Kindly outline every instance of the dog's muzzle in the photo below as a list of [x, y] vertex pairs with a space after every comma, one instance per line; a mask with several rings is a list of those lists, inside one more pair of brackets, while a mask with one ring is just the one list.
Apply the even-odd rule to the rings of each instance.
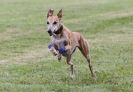
[[52, 36], [52, 31], [50, 30], [48, 30], [49, 35]]

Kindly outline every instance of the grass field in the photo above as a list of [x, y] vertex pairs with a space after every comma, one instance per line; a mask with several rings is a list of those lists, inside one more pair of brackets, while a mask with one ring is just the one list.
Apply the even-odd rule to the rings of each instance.
[[[0, 3], [0, 92], [133, 92], [133, 0], [1, 0]], [[50, 42], [50, 38], [47, 33], [46, 16], [48, 8], [54, 8], [56, 13], [60, 8], [63, 8], [64, 12], [63, 20], [65, 25], [72, 30], [80, 32], [87, 38], [90, 43], [91, 47], [91, 57], [93, 64], [94, 69], [97, 75], [97, 81], [93, 81], [88, 70], [87, 63], [83, 57], [78, 50], [73, 57], [73, 61], [75, 65], [76, 71], [76, 78], [73, 80], [71, 80], [68, 74], [68, 66], [65, 61], [65, 59], [62, 60], [62, 62], [57, 62], [56, 58], [51, 55], [47, 48], [48, 43]]]

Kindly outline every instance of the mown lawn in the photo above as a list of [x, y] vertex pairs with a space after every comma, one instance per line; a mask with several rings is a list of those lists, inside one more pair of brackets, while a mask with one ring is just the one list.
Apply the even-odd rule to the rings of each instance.
[[[0, 92], [133, 92], [133, 0], [1, 0], [0, 3]], [[63, 8], [64, 14], [63, 19], [64, 24], [73, 31], [77, 31], [82, 33], [86, 37], [90, 43], [91, 49], [91, 57], [93, 64], [94, 69], [97, 75], [97, 80], [95, 81], [91, 80], [90, 71], [88, 70], [87, 63], [83, 57], [78, 50], [73, 57], [73, 61], [75, 65], [76, 71], [76, 78], [73, 80], [70, 79], [68, 72], [68, 66], [63, 58], [62, 62], [57, 62], [56, 58], [51, 55], [47, 48], [48, 43], [50, 42], [50, 38], [47, 33], [46, 16], [48, 8], [54, 8], [56, 13], [57, 13], [59, 9]]]

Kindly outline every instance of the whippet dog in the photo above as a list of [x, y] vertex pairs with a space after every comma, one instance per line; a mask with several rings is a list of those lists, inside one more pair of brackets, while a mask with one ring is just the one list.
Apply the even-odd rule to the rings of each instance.
[[[54, 11], [53, 9], [49, 9], [47, 15], [47, 25], [48, 29], [47, 31], [51, 37], [51, 42], [52, 42], [49, 48], [50, 50], [53, 54], [58, 56], [58, 60], [60, 60], [62, 55], [63, 56], [66, 57], [66, 61], [69, 66], [70, 64], [70, 71], [71, 69], [70, 76], [72, 78], [74, 78], [75, 74], [74, 73], [74, 64], [72, 62], [72, 55], [74, 52], [76, 48], [80, 48], [79, 49], [85, 58], [87, 59], [89, 68], [91, 72], [91, 74], [93, 79], [96, 80], [96, 77], [90, 60], [89, 49], [87, 41], [79, 32], [74, 32], [70, 31], [67, 27], [64, 26], [62, 22], [62, 18], [63, 14], [62, 13], [62, 9], [59, 11], [57, 15], [53, 15]], [[62, 48], [62, 45], [60, 45], [62, 42], [65, 48], [65, 52], [61, 53], [59, 53], [59, 49]]]

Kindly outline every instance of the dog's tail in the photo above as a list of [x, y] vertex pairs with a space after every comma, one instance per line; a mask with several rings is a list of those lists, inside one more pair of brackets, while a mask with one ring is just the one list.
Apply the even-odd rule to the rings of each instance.
[[87, 40], [84, 38], [83, 37], [81, 34], [79, 41], [79, 49], [83, 55], [87, 58], [88, 58], [89, 54], [89, 48]]

